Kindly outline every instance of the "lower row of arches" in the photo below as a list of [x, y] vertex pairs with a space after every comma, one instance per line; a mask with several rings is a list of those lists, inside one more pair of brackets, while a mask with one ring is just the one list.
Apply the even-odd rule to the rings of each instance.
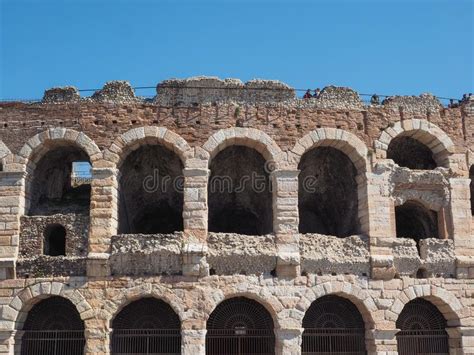
[[[168, 303], [158, 299], [147, 297], [133, 302], [122, 309], [112, 321], [112, 330], [110, 342], [111, 353], [116, 355], [133, 354], [181, 354], [181, 323], [179, 317]], [[207, 330], [205, 343], [206, 353], [211, 355], [236, 354], [275, 354], [275, 342], [274, 323], [271, 315], [263, 305], [254, 300], [244, 297], [234, 297], [221, 302], [211, 314], [207, 322]], [[326, 295], [313, 302], [304, 316], [301, 349], [301, 354], [348, 354], [357, 355], [367, 354], [365, 323], [357, 307], [350, 300], [334, 295]], [[49, 354], [56, 355], [63, 354], [76, 355], [83, 354], [86, 340], [84, 334], [85, 327], [75, 306], [67, 299], [57, 296], [53, 296], [38, 303], [30, 310], [24, 323], [21, 338], [16, 341], [18, 347], [15, 353], [23, 355]], [[447, 321], [437, 307], [425, 299], [418, 298], [407, 303], [396, 321], [398, 351], [399, 355], [418, 354], [449, 354], [449, 339], [447, 331]]]

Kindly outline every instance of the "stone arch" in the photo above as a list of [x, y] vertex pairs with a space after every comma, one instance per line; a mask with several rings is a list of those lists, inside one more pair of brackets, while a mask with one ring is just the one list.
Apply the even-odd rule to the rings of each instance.
[[[340, 297], [346, 299], [352, 303], [357, 309], [364, 322], [365, 333], [376, 328], [376, 322], [377, 314], [375, 313], [383, 314], [384, 311], [378, 309], [370, 293], [358, 286], [344, 281], [332, 281], [314, 286], [306, 291], [295, 307], [299, 313], [299, 323], [293, 325], [294, 327], [303, 328], [303, 319], [306, 313], [314, 302], [322, 297], [331, 295]], [[374, 348], [375, 346], [374, 339], [365, 335], [365, 342], [367, 349]], [[287, 309], [283, 311], [289, 313]]]
[[54, 296], [59, 296], [71, 301], [76, 308], [82, 320], [85, 321], [90, 318], [94, 317], [94, 311], [80, 291], [79, 289], [70, 288], [67, 284], [55, 281], [53, 282], [42, 282], [31, 285], [25, 288], [15, 295], [9, 305], [4, 305], [4, 314], [10, 315], [4, 319], [11, 323], [11, 330], [17, 330], [21, 329], [30, 309], [37, 303], [47, 298]]
[[302, 156], [307, 152], [317, 147], [332, 147], [342, 152], [349, 157], [356, 168], [359, 175], [367, 172], [369, 168], [367, 160], [368, 149], [364, 142], [352, 133], [344, 130], [333, 128], [320, 128], [310, 132], [296, 142], [295, 146], [292, 148], [291, 153], [293, 153], [292, 162], [293, 168], [296, 170]]
[[278, 329], [282, 328], [281, 320], [278, 318], [278, 314], [283, 307], [280, 301], [273, 295], [268, 292], [249, 291], [251, 290], [243, 291], [238, 291], [233, 289], [226, 292], [220, 292], [215, 294], [211, 301], [206, 303], [203, 312], [206, 323], [211, 314], [216, 308], [220, 304], [224, 301], [234, 298], [239, 297], [244, 297], [252, 300], [260, 304], [267, 310], [271, 317], [274, 325], [274, 329]]
[[[70, 158], [69, 162], [75, 159], [87, 159], [93, 167], [102, 158], [102, 154], [95, 142], [84, 133], [72, 129], [64, 128], [51, 128], [36, 135], [28, 140], [17, 155], [19, 163], [8, 167], [9, 162], [7, 162], [7, 169], [11, 171], [20, 170], [26, 172], [25, 187], [25, 213], [31, 213], [30, 208], [34, 208], [38, 195], [33, 196], [31, 190], [38, 192], [37, 189], [32, 187], [35, 182], [35, 171], [38, 167], [42, 166], [44, 176], [46, 167], [43, 157], [46, 159], [48, 153], [55, 154], [59, 154]], [[54, 171], [58, 173], [56, 176], [58, 182], [66, 183], [71, 168], [60, 167], [62, 159], [56, 157], [57, 165]], [[83, 186], [79, 190], [84, 190], [81, 199], [77, 199], [79, 205], [84, 204], [79, 209], [89, 209], [90, 192]], [[64, 188], [58, 195], [63, 195], [66, 191], [71, 192], [73, 189], [70, 185], [68, 188]], [[67, 153], [57, 149], [62, 147], [67, 147]]]
[[449, 168], [451, 167], [450, 157], [455, 151], [455, 147], [453, 142], [449, 136], [441, 129], [439, 127], [428, 121], [423, 119], [408, 119], [410, 120], [399, 121], [395, 122], [392, 126], [385, 129], [381, 134], [378, 140], [375, 141], [375, 146], [377, 154], [377, 157], [385, 159], [387, 156], [387, 151], [393, 139], [399, 137], [407, 137], [412, 138], [423, 144], [431, 150], [434, 159], [438, 166]]
[[93, 140], [87, 136], [84, 132], [79, 132], [75, 130], [66, 128], [51, 128], [40, 133], [29, 139], [19, 152], [19, 157], [24, 159], [26, 169], [30, 168], [34, 168], [34, 164], [39, 161], [40, 158], [53, 147], [63, 144], [69, 144], [83, 150], [89, 157], [93, 166], [96, 162], [102, 158], [102, 154], [100, 150]]
[[187, 166], [187, 160], [193, 157], [194, 152], [185, 139], [172, 131], [164, 127], [146, 126], [132, 129], [124, 133], [117, 137], [108, 149], [104, 153], [104, 159], [112, 163], [117, 169], [129, 154], [140, 147], [146, 144], [159, 144], [177, 154], [185, 167]]
[[418, 203], [427, 209], [439, 212], [448, 205], [447, 196], [449, 196], [448, 191], [442, 190], [442, 193], [437, 191], [428, 191], [416, 189], [397, 190], [393, 192], [394, 201], [394, 205], [398, 206], [402, 205], [408, 201], [414, 201]]
[[[183, 138], [170, 130], [160, 127], [147, 126], [132, 129], [124, 133], [116, 139], [104, 154], [104, 158], [118, 168], [118, 198], [116, 207], [118, 212], [118, 225], [119, 233], [144, 233], [148, 234], [159, 233], [170, 233], [183, 230], [183, 191], [174, 187], [182, 187], [183, 171], [188, 161], [192, 159], [194, 151]], [[146, 181], [154, 189], [149, 192], [145, 192], [143, 185]], [[141, 169], [135, 169], [135, 160], [141, 161]], [[154, 179], [157, 173], [160, 180]], [[142, 183], [137, 183], [139, 179]], [[158, 180], [159, 184], [155, 185]]]
[[222, 150], [230, 146], [236, 145], [244, 146], [255, 149], [264, 157], [268, 164], [273, 165], [268, 167], [271, 170], [282, 166], [286, 154], [282, 152], [280, 148], [274, 140], [264, 132], [254, 128], [250, 128], [232, 127], [234, 128], [223, 129], [213, 134], [202, 147], [209, 155], [208, 166], [210, 165], [212, 159]]
[[392, 315], [389, 320], [396, 322], [405, 305], [414, 299], [421, 298], [428, 300], [441, 312], [447, 321], [449, 327], [463, 326], [463, 322], [468, 314], [463, 317], [464, 307], [455, 295], [441, 287], [428, 284], [421, 285], [417, 285], [409, 286], [400, 291], [390, 309], [389, 315]]
[[182, 306], [182, 299], [178, 298], [174, 293], [165, 288], [160, 288], [155, 285], [152, 290], [151, 285], [146, 284], [144, 285], [129, 289], [122, 293], [112, 301], [107, 301], [104, 308], [106, 310], [108, 327], [111, 328], [113, 319], [127, 306], [135, 301], [145, 298], [153, 298], [164, 302], [169, 305], [179, 318], [182, 326], [187, 317]]
[[[298, 181], [299, 229], [301, 233], [316, 233], [336, 235], [340, 237], [367, 232], [368, 227], [366, 219], [367, 211], [366, 179], [365, 174], [370, 168], [367, 159], [368, 150], [364, 142], [351, 133], [340, 129], [330, 128], [319, 128], [306, 135], [297, 142], [289, 154], [291, 163], [294, 169], [301, 170]], [[314, 178], [317, 177], [316, 184], [311, 186], [313, 191], [305, 189], [307, 178]], [[334, 180], [334, 171], [339, 169], [341, 173], [337, 183], [327, 183]], [[341, 221], [341, 223], [332, 223], [327, 221]], [[335, 189], [336, 184], [343, 187]], [[332, 163], [324, 164], [329, 159]], [[317, 164], [311, 162], [321, 162]]]
[[321, 297], [331, 295], [339, 296], [348, 300], [356, 306], [364, 321], [366, 330], [375, 329], [375, 319], [373, 313], [379, 311], [371, 295], [367, 291], [356, 285], [343, 281], [333, 281], [314, 286], [307, 290], [298, 303], [295, 308], [301, 311], [303, 316], [308, 310], [312, 303]]

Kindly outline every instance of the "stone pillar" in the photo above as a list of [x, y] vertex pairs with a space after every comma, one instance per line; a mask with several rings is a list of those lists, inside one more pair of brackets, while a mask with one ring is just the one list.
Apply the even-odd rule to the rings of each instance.
[[277, 275], [280, 277], [295, 277], [300, 275], [300, 256], [298, 226], [299, 221], [298, 214], [298, 170], [274, 170], [271, 174], [273, 201], [272, 207], [273, 211], [273, 228], [276, 236], [277, 258]]
[[474, 354], [474, 327], [458, 327], [454, 328], [446, 328], [449, 336], [449, 340], [450, 354], [457, 355], [469, 355]]
[[117, 233], [118, 221], [118, 193], [117, 170], [112, 168], [92, 168], [92, 175], [90, 218], [89, 245], [89, 251], [87, 265], [87, 275], [90, 277], [103, 277], [109, 275], [109, 270], [107, 262], [110, 252], [110, 238]]
[[297, 328], [293, 329], [275, 329], [276, 343], [276, 355], [297, 355], [301, 354], [302, 336], [304, 329], [302, 328]]
[[184, 191], [183, 222], [185, 235], [191, 236], [201, 241], [205, 241], [207, 236], [208, 222], [208, 206], [207, 202], [208, 196], [207, 188], [209, 175], [209, 169], [205, 168], [183, 168], [184, 182]]
[[107, 329], [102, 327], [101, 323], [99, 328], [99, 324], [96, 322], [102, 323], [102, 320], [95, 320], [86, 321], [85, 339], [86, 339], [84, 354], [89, 355], [106, 355], [110, 354], [110, 341], [111, 331]]
[[366, 343], [368, 355], [394, 355], [398, 354], [397, 345], [396, 334], [401, 330], [397, 329], [371, 329], [366, 331]]
[[13, 355], [15, 352], [14, 345], [15, 347], [15, 342], [16, 330], [4, 330], [0, 331], [0, 354], [3, 355]]
[[15, 262], [17, 257], [19, 244], [20, 222], [20, 215], [24, 214], [25, 204], [25, 172], [13, 172], [7, 171], [5, 172], [0, 172], [0, 280], [15, 277]]
[[368, 215], [364, 217], [366, 232], [369, 236], [369, 244], [371, 259], [371, 277], [374, 279], [382, 279], [387, 280], [393, 278], [396, 271], [393, 265], [392, 242], [396, 235], [395, 226], [395, 215], [394, 204], [390, 197], [389, 185], [387, 176], [384, 172], [383, 167], [379, 173], [366, 173], [367, 189], [367, 211]]
[[183, 214], [184, 236], [184, 244], [182, 249], [183, 263], [183, 275], [190, 276], [205, 276], [209, 274], [209, 267], [206, 260], [207, 249], [208, 212], [207, 195], [207, 190], [209, 174], [209, 169], [205, 168], [186, 168], [183, 170], [184, 180], [184, 199]]
[[195, 329], [183, 329], [181, 332], [181, 355], [206, 355], [205, 349], [206, 337], [207, 329], [201, 329], [197, 330]]
[[471, 225], [472, 221], [470, 206], [470, 179], [464, 178], [449, 178], [450, 188], [450, 203], [449, 207], [450, 211], [452, 236], [454, 240], [456, 259], [457, 257], [457, 278], [474, 278], [474, 240], [472, 237]]

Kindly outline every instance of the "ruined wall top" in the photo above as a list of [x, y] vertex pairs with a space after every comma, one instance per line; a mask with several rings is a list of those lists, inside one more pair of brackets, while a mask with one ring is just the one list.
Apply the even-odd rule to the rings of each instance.
[[263, 104], [283, 106], [294, 108], [334, 109], [343, 110], [365, 110], [367, 106], [380, 107], [399, 112], [422, 113], [439, 111], [443, 106], [439, 100], [431, 94], [426, 93], [419, 96], [394, 96], [386, 97], [380, 105], [370, 105], [364, 102], [356, 91], [346, 87], [328, 86], [322, 89], [318, 97], [307, 99], [301, 99], [297, 97], [295, 89], [284, 83], [274, 80], [253, 79], [245, 83], [238, 79], [199, 76], [185, 79], [170, 79], [160, 82], [156, 87], [156, 95], [152, 98], [137, 97], [129, 81], [115, 81], [107, 82], [102, 89], [96, 91], [92, 96], [81, 98], [77, 89], [71, 86], [54, 88], [46, 90], [41, 102], [45, 104], [57, 103], [58, 104], [84, 102], [127, 103], [145, 103], [152, 105], [171, 107], [191, 107], [201, 105], [212, 105], [218, 103], [253, 104]]
[[244, 83], [237, 79], [220, 79], [216, 77], [195, 77], [187, 79], [172, 79], [164, 81], [157, 86], [157, 95], [155, 98], [155, 102], [161, 105], [168, 106], [201, 104], [217, 102], [226, 102], [230, 101], [239, 102], [282, 102], [296, 98], [295, 90], [287, 85], [278, 81], [255, 79]]

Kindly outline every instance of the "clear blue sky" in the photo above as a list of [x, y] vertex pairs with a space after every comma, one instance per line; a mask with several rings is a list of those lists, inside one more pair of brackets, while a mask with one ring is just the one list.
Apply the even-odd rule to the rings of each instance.
[[[351, 87], [362, 93], [397, 94], [417, 94], [431, 92], [439, 96], [458, 97], [467, 92], [473, 92], [474, 66], [473, 0], [328, 0], [324, 1], [280, 0], [166, 0], [121, 0], [0, 0], [1, 21], [0, 98], [41, 98], [44, 89], [55, 86], [73, 85], [81, 89], [101, 87], [108, 80], [129, 80], [133, 86], [153, 86], [163, 79], [205, 75], [240, 78], [244, 81], [254, 78], [277, 79], [297, 88], [315, 88], [331, 84]], [[137, 92], [152, 95], [154, 90]]]

